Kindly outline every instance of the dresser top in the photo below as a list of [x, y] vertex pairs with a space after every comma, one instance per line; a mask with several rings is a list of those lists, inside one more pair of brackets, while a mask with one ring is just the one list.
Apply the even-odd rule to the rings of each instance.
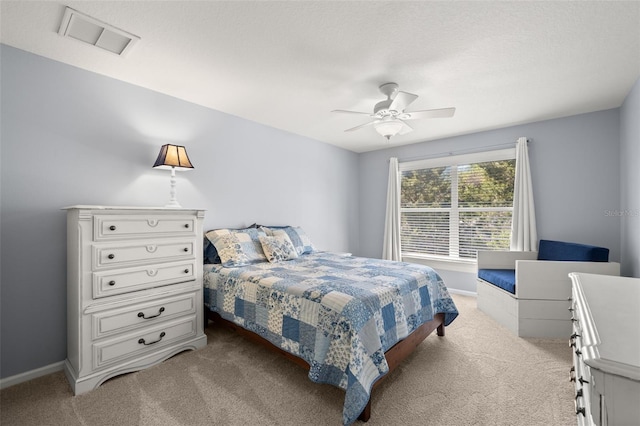
[[174, 211], [203, 211], [206, 209], [192, 208], [178, 208], [154, 206], [115, 206], [93, 205], [73, 205], [71, 206], [63, 207], [62, 210], [71, 210], [75, 209], [82, 210], [151, 210]]
[[[590, 356], [585, 356], [585, 361], [589, 364], [605, 370], [616, 364], [624, 369], [630, 369], [628, 377], [634, 377], [637, 381], [640, 374], [640, 279], [633, 278], [581, 273], [572, 273], [570, 275], [579, 292], [578, 303], [583, 302], [586, 306], [586, 324], [583, 324], [583, 342], [593, 350]], [[620, 371], [610, 371], [620, 374]]]

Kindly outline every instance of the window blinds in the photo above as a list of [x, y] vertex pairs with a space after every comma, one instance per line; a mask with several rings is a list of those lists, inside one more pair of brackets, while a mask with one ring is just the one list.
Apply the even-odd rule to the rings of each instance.
[[401, 247], [403, 255], [444, 257], [452, 259], [475, 259], [477, 250], [508, 250], [510, 237], [513, 202], [513, 185], [515, 173], [515, 149], [503, 150], [401, 163], [399, 167], [401, 178]]

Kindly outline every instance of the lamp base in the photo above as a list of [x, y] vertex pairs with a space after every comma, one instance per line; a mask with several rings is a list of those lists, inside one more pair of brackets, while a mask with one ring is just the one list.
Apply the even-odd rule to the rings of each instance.
[[170, 199], [169, 203], [165, 205], [165, 208], [181, 208], [181, 205], [177, 202], [176, 193], [176, 184], [175, 167], [171, 167], [170, 189]]

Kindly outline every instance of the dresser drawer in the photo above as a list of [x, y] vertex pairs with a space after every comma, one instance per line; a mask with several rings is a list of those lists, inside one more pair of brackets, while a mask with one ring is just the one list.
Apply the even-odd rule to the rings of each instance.
[[195, 280], [195, 260], [188, 260], [183, 262], [177, 262], [147, 265], [147, 266], [92, 273], [93, 279], [93, 298], [95, 299], [167, 285]]
[[111, 310], [107, 312], [96, 313], [92, 315], [92, 338], [97, 339], [151, 325], [179, 317], [195, 314], [197, 309], [196, 304], [198, 292], [192, 292], [183, 295], [159, 299], [152, 302], [137, 304], [126, 308]]
[[579, 368], [577, 368], [576, 375], [575, 391], [576, 407], [576, 415], [580, 418], [584, 418], [584, 424], [589, 425], [593, 424], [592, 417], [592, 404], [591, 385], [592, 379], [590, 375], [589, 367], [580, 360]]
[[94, 268], [118, 267], [133, 264], [147, 263], [159, 260], [179, 260], [182, 258], [194, 258], [194, 240], [182, 240], [166, 242], [166, 239], [163, 243], [148, 242], [133, 244], [109, 245], [107, 246], [103, 245], [93, 246], [93, 254]]
[[174, 321], [165, 322], [153, 327], [124, 335], [115, 338], [93, 343], [92, 345], [93, 353], [93, 364], [94, 368], [101, 368], [106, 366], [123, 360], [130, 357], [140, 356], [147, 352], [152, 352], [164, 347], [188, 338], [195, 337], [197, 330], [197, 317], [194, 315]]
[[148, 215], [96, 215], [93, 217], [94, 223], [94, 241], [118, 239], [139, 238], [161, 236], [195, 236], [196, 222], [196, 218], [192, 216], [168, 215], [146, 214]]

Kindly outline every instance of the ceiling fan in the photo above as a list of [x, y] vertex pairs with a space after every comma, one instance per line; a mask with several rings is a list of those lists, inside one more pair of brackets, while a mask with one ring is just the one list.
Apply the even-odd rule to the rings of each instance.
[[455, 112], [455, 108], [447, 108], [426, 110], [410, 112], [404, 112], [405, 108], [418, 98], [418, 95], [405, 92], [399, 91], [398, 84], [391, 82], [380, 85], [379, 90], [388, 97], [374, 106], [373, 113], [361, 112], [342, 110], [334, 110], [331, 112], [366, 115], [374, 119], [367, 123], [345, 130], [345, 132], [351, 132], [369, 126], [373, 126], [376, 131], [388, 140], [393, 136], [400, 134], [403, 135], [414, 130], [405, 121], [409, 120], [433, 118], [443, 118], [452, 117]]

